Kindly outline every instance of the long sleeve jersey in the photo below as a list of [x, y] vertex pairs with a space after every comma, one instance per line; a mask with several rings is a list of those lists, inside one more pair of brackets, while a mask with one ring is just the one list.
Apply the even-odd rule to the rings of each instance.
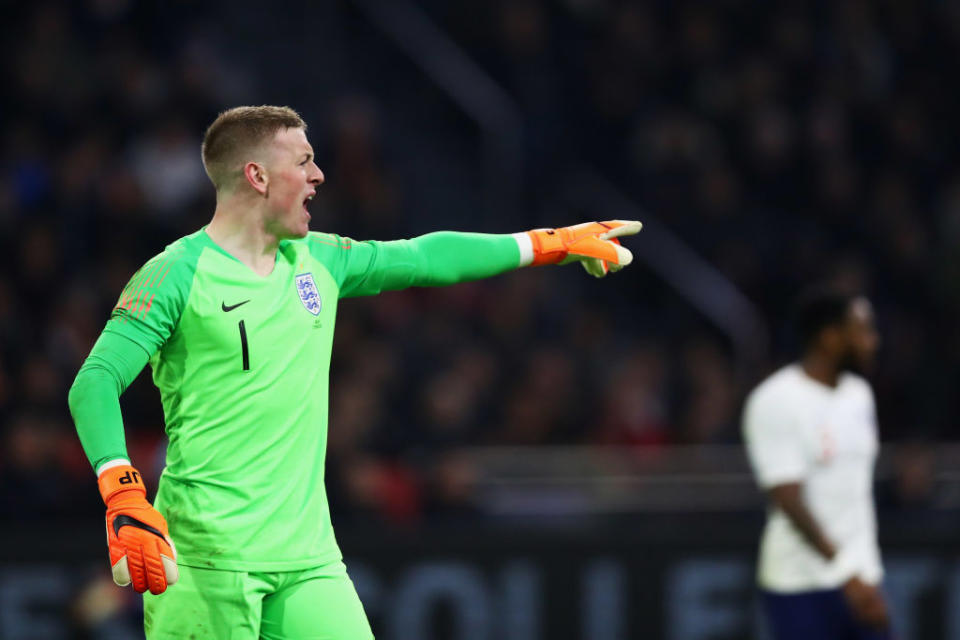
[[333, 534], [324, 485], [330, 359], [338, 299], [415, 286], [438, 286], [488, 277], [520, 266], [521, 252], [514, 236], [439, 232], [408, 240], [357, 242], [335, 235], [312, 232], [305, 238], [280, 242], [273, 271], [262, 277], [224, 250], [203, 229], [176, 241], [142, 267], [130, 280], [95, 346], [79, 372], [70, 393], [70, 405], [80, 439], [95, 470], [110, 461], [127, 457], [118, 397], [148, 362], [161, 396], [169, 444], [154, 506], [165, 516], [182, 564], [228, 570], [274, 571], [297, 570], [338, 560], [341, 556]]

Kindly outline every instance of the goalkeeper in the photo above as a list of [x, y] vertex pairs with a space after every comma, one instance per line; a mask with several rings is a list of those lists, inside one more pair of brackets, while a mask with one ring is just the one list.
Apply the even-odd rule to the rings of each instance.
[[[70, 390], [69, 404], [82, 445], [96, 472], [106, 508], [108, 546], [114, 581], [144, 593], [144, 624], [148, 639], [218, 638], [247, 639], [314, 638], [354, 640], [373, 637], [334, 537], [324, 487], [324, 460], [327, 437], [328, 373], [338, 299], [415, 286], [439, 286], [484, 278], [523, 266], [580, 261], [595, 277], [626, 266], [633, 258], [617, 239], [640, 231], [639, 222], [615, 221], [505, 235], [439, 232], [408, 240], [356, 242], [340, 236], [309, 231], [308, 203], [324, 180], [306, 136], [306, 123], [289, 107], [237, 107], [222, 113], [208, 128], [201, 147], [204, 166], [217, 191], [216, 211], [207, 227], [178, 240], [146, 263], [130, 280]], [[162, 401], [169, 444], [154, 506], [147, 501], [142, 477], [128, 459], [118, 398], [149, 361]]]

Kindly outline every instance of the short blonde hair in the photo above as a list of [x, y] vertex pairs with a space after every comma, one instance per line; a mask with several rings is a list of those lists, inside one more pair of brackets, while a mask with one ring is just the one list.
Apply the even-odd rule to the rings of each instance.
[[248, 154], [271, 139], [280, 130], [291, 128], [307, 129], [306, 123], [296, 111], [286, 106], [273, 106], [264, 105], [235, 107], [221, 113], [207, 129], [202, 144], [202, 160], [207, 174], [218, 191], [236, 181], [242, 173], [244, 164], [249, 160]]

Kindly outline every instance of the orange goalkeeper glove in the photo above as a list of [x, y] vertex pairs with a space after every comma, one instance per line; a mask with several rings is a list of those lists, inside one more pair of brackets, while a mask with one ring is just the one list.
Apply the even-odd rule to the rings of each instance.
[[114, 582], [121, 587], [132, 583], [135, 591], [142, 593], [148, 589], [154, 594], [162, 593], [168, 586], [177, 582], [179, 576], [174, 545], [169, 536], [165, 519], [146, 499], [146, 491], [139, 473], [134, 467], [126, 464], [109, 468], [101, 472], [98, 481], [100, 492], [107, 507], [106, 522], [108, 546]]
[[557, 229], [538, 229], [527, 232], [533, 247], [533, 258], [531, 264], [535, 266], [549, 264], [565, 264], [575, 261], [581, 262], [588, 273], [596, 277], [602, 277], [610, 271], [618, 271], [632, 262], [632, 253], [620, 245], [619, 237], [638, 233], [642, 227], [642, 223], [635, 221], [612, 220], [603, 222], [590, 222]]

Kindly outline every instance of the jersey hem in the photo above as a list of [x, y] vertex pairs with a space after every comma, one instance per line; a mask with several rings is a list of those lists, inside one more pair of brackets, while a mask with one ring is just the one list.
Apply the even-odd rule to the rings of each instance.
[[231, 560], [215, 559], [178, 554], [177, 564], [197, 568], [231, 571], [259, 571], [263, 572], [298, 571], [312, 568], [343, 560], [342, 554], [338, 548], [335, 552], [303, 559], [279, 562], [273, 561], [259, 561]]
[[[773, 594], [792, 595], [811, 592], [839, 590], [843, 588], [846, 580], [835, 584], [807, 583], [792, 585], [757, 583], [759, 589]], [[863, 582], [872, 586], [879, 587], [882, 583], [882, 577], [877, 580], [860, 577]]]

